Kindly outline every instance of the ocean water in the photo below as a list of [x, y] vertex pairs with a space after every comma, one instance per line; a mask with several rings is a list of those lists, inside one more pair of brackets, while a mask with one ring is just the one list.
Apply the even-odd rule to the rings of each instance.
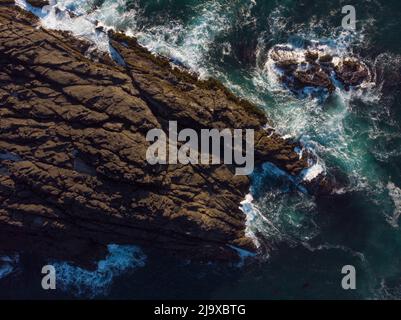
[[[318, 163], [303, 178], [310, 179], [320, 171], [336, 172], [344, 180], [334, 194], [323, 198], [317, 198], [304, 192], [286, 173], [267, 163], [254, 171], [250, 193], [242, 207], [248, 218], [247, 233], [257, 241], [262, 253], [256, 257], [246, 257], [240, 265], [203, 264], [147, 253], [147, 259], [141, 251], [118, 250], [113, 246], [108, 259], [119, 262], [92, 272], [76, 269], [62, 261], [64, 282], [56, 297], [157, 298], [312, 299], [401, 299], [401, 231], [399, 226], [401, 211], [401, 114], [400, 97], [401, 43], [401, 5], [398, 1], [370, 0], [355, 2], [357, 25], [356, 31], [345, 31], [341, 26], [343, 1], [320, 2], [316, 1], [209, 0], [56, 0], [49, 10], [37, 12], [44, 27], [67, 30], [92, 41], [94, 47], [114, 55], [106, 36], [96, 32], [94, 23], [123, 31], [138, 38], [139, 42], [153, 52], [161, 54], [179, 62], [203, 78], [211, 76], [219, 79], [238, 95], [252, 101], [265, 111], [276, 129], [285, 136], [301, 140], [317, 157]], [[356, 55], [371, 68], [373, 81], [362, 88], [347, 92], [339, 85], [331, 96], [307, 94], [297, 97], [281, 86], [269, 60], [269, 49], [278, 44], [299, 47], [310, 41], [339, 56]], [[357, 273], [357, 290], [343, 290], [341, 286], [343, 265], [354, 265]], [[17, 268], [8, 263], [0, 272], [5, 287], [23, 277], [23, 264]], [[43, 295], [31, 280], [29, 292], [22, 294], [16, 289], [10, 292], [16, 297], [33, 295], [51, 298], [51, 294]], [[74, 12], [77, 17], [56, 14], [53, 7]], [[71, 271], [79, 276], [71, 281]], [[27, 5], [19, 0], [22, 7]]]

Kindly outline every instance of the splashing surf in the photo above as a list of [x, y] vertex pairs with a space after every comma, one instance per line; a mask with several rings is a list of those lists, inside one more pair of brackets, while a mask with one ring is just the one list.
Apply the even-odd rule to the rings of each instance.
[[135, 246], [127, 246], [111, 244], [108, 248], [109, 253], [107, 257], [97, 263], [97, 268], [93, 271], [84, 269], [73, 265], [67, 262], [60, 262], [50, 263], [56, 268], [57, 284], [61, 290], [74, 294], [75, 296], [93, 298], [102, 295], [106, 295], [110, 289], [110, 286], [116, 277], [131, 270], [145, 266], [146, 258], [141, 249]]
[[13, 254], [15, 255], [10, 255], [0, 256], [0, 280], [7, 277], [12, 274], [17, 270], [19, 262], [19, 255], [17, 254]]

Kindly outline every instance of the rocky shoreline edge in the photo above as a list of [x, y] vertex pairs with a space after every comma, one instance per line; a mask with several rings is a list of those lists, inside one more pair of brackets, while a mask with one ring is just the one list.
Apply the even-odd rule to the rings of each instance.
[[[106, 54], [99, 52], [88, 53], [91, 44], [66, 32], [40, 28], [38, 17], [19, 8], [10, 0], [0, 0], [0, 249], [7, 251], [30, 251], [49, 257], [71, 261], [83, 265], [105, 254], [107, 244], [135, 244], [201, 260], [231, 260], [239, 257], [233, 247], [255, 252], [255, 243], [245, 233], [246, 216], [239, 207], [250, 187], [250, 177], [235, 175], [233, 166], [223, 164], [206, 166], [184, 165], [165, 165], [151, 166], [145, 161], [146, 148], [150, 145], [145, 139], [147, 130], [154, 128], [165, 129], [169, 120], [177, 121], [179, 127], [199, 130], [203, 128], [255, 129], [255, 159], [257, 163], [270, 162], [295, 177], [311, 165], [312, 157], [308, 152], [296, 152], [303, 147], [299, 143], [284, 139], [266, 124], [268, 120], [263, 112], [249, 102], [238, 98], [215, 79], [199, 80], [192, 74], [171, 66], [169, 60], [152, 54], [138, 44], [135, 39], [118, 32], [109, 32], [110, 45], [124, 62], [118, 64]], [[327, 176], [319, 175], [305, 187], [317, 193], [329, 193], [332, 186]]]

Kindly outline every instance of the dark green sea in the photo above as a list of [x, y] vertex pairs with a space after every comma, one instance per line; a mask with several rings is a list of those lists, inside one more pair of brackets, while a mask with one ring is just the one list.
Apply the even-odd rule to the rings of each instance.
[[[146, 252], [137, 247], [110, 246], [110, 257], [99, 263], [98, 271], [88, 271], [74, 267], [66, 262], [57, 262], [62, 271], [59, 275], [60, 289], [55, 293], [44, 292], [37, 284], [41, 275], [33, 276], [32, 269], [42, 262], [18, 253], [8, 258], [0, 272], [0, 297], [35, 298], [70, 297], [157, 299], [220, 298], [229, 299], [401, 299], [401, 182], [401, 1], [343, 1], [191, 0], [57, 0], [57, 6], [77, 13], [77, 20], [64, 22], [51, 15], [43, 16], [43, 24], [50, 28], [70, 29], [81, 37], [89, 36], [101, 49], [105, 39], [92, 37], [90, 22], [96, 20], [106, 27], [114, 27], [138, 38], [140, 43], [153, 52], [166, 56], [205, 78], [211, 76], [219, 79], [236, 94], [253, 102], [266, 112], [275, 127], [281, 134], [301, 141], [318, 157], [321, 170], [336, 172], [344, 181], [332, 196], [317, 198], [294, 187], [286, 174], [267, 164], [254, 171], [250, 192], [255, 200], [248, 208], [248, 232], [257, 235], [261, 248], [269, 247], [261, 257], [245, 259], [241, 264], [227, 265], [178, 260], [170, 256]], [[268, 67], [267, 51], [276, 44], [300, 46], [313, 40], [343, 55], [355, 55], [371, 67], [375, 84], [365, 90], [346, 91], [339, 89], [330, 97], [299, 97], [286, 90], [275, 81]], [[341, 8], [350, 3], [356, 8], [356, 30], [343, 30]], [[341, 286], [343, 265], [354, 265], [356, 270], [356, 290], [344, 290]]]

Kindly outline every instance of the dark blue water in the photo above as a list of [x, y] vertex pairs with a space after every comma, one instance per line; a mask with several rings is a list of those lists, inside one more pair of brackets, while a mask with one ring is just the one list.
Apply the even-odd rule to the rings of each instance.
[[[251, 191], [254, 199], [249, 218], [249, 232], [259, 235], [259, 243], [271, 247], [269, 255], [246, 261], [243, 266], [207, 264], [182, 261], [133, 248], [112, 248], [109, 259], [101, 263], [97, 271], [89, 273], [61, 263], [64, 272], [59, 276], [62, 285], [56, 294], [45, 293], [36, 286], [38, 278], [22, 276], [28, 272], [23, 262], [14, 262], [14, 271], [0, 281], [7, 289], [7, 293], [17, 297], [46, 297], [169, 298], [246, 298], [269, 299], [332, 298], [384, 299], [401, 298], [401, 233], [398, 216], [401, 212], [401, 110], [400, 106], [401, 36], [401, 4], [397, 1], [355, 1], [357, 27], [355, 31], [345, 31], [341, 26], [343, 1], [309, 1], [213, 0], [209, 1], [147, 0], [98, 0], [94, 1], [62, 0], [57, 4], [85, 16], [85, 21], [78, 17], [71, 28], [71, 21], [61, 23], [53, 16], [44, 17], [43, 23], [46, 27], [69, 29], [102, 47], [105, 39], [93, 37], [88, 20], [98, 20], [104, 25], [118, 28], [137, 37], [142, 44], [151, 50], [178, 60], [201, 77], [213, 76], [224, 82], [232, 91], [252, 101], [265, 110], [279, 132], [302, 141], [317, 155], [322, 169], [340, 173], [346, 183], [333, 196], [317, 199], [294, 188], [285, 176], [267, 164], [254, 172]], [[312, 97], [299, 98], [288, 92], [278, 83], [269, 67], [268, 50], [275, 44], [301, 45], [313, 40], [342, 55], [357, 55], [371, 67], [375, 83], [364, 90], [346, 91], [339, 89], [326, 100]], [[357, 272], [357, 289], [345, 291], [341, 287], [343, 265], [354, 265]], [[14, 284], [22, 277], [31, 289], [23, 291], [24, 285]], [[92, 11], [94, 3], [100, 8]]]

